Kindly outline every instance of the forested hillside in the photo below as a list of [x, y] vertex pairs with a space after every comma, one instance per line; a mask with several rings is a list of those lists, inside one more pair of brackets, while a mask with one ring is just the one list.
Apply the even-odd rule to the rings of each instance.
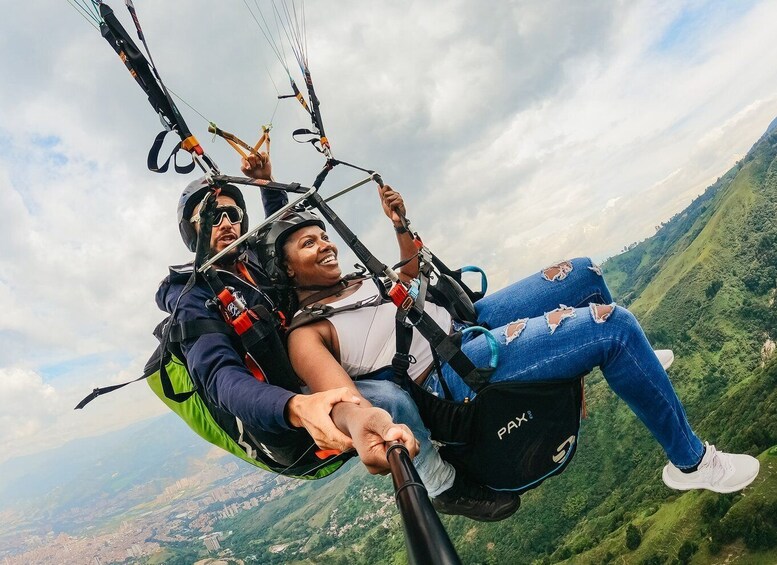
[[[669, 563], [777, 563], [777, 355], [773, 355], [777, 323], [777, 158], [777, 134], [772, 126], [749, 154], [683, 211], [664, 224], [654, 236], [605, 263], [604, 271], [618, 301], [635, 312], [656, 347], [672, 348], [677, 356], [670, 373], [698, 435], [725, 450], [746, 452], [760, 457], [762, 465], [759, 479], [743, 493], [727, 495], [702, 492], [680, 494], [665, 487], [659, 476], [665, 460], [661, 450], [626, 406], [613, 395], [598, 372], [587, 378], [588, 418], [583, 422], [579, 451], [566, 472], [525, 495], [517, 515], [497, 524], [483, 524], [456, 517], [443, 519], [464, 563], [630, 563], [650, 565]], [[262, 563], [405, 563], [401, 526], [393, 504], [389, 480], [369, 476], [356, 465], [332, 478], [310, 484], [254, 511], [223, 522], [223, 528], [235, 532], [226, 544], [239, 556], [250, 552]]]

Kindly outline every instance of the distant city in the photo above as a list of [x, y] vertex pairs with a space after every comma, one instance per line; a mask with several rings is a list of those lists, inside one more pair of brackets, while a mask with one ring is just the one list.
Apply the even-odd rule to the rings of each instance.
[[215, 554], [222, 550], [220, 542], [229, 537], [231, 532], [214, 531], [214, 524], [219, 520], [232, 517], [302, 486], [304, 482], [263, 472], [242, 469], [234, 462], [221, 458], [192, 475], [176, 481], [146, 503], [132, 510], [133, 517], [122, 520], [113, 526], [109, 523], [103, 524], [84, 535], [53, 534], [31, 535], [19, 541], [15, 555], [5, 555], [3, 565], [52, 564], [72, 563], [101, 565], [151, 556], [171, 542], [182, 542], [201, 545]]

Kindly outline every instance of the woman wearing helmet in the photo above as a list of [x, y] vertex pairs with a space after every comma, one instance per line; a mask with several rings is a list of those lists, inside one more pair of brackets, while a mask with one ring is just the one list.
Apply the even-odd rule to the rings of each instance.
[[[431, 441], [429, 432], [421, 421], [417, 408], [408, 394], [390, 381], [365, 379], [354, 383], [338, 363], [339, 355], [337, 335], [330, 324], [315, 323], [293, 331], [289, 336], [290, 356], [295, 370], [314, 392], [329, 390], [335, 381], [363, 398], [361, 405], [348, 407], [352, 412], [367, 409], [372, 405], [386, 407], [385, 400], [375, 393], [375, 387], [392, 387], [392, 398], [402, 397], [406, 406], [401, 412], [391, 410], [396, 422], [408, 425], [421, 447], [414, 464], [437, 508], [447, 513], [462, 515], [481, 521], [495, 521], [507, 518], [519, 508], [520, 498], [514, 493], [496, 491], [470, 482], [442, 459]], [[336, 287], [337, 291], [322, 302], [352, 299], [363, 293], [373, 297], [377, 290], [370, 280], [342, 284], [342, 274], [337, 262], [337, 249], [329, 240], [324, 224], [317, 216], [307, 211], [301, 210], [289, 213], [264, 230], [257, 238], [257, 252], [265, 272], [284, 296], [279, 300], [292, 313], [299, 302], [327, 287]], [[383, 190], [385, 206], [402, 206], [401, 197], [387, 186]], [[401, 242], [404, 259], [413, 255], [416, 251], [410, 240], [410, 247]], [[353, 376], [371, 372], [355, 366]], [[380, 310], [393, 317], [394, 306]], [[387, 344], [386, 340], [370, 340], [371, 344]], [[317, 334], [319, 330], [326, 332], [321, 340]]]
[[[475, 306], [479, 324], [489, 327], [498, 341], [499, 362], [490, 382], [568, 380], [599, 366], [612, 389], [628, 404], [663, 448], [670, 462], [665, 466], [662, 477], [669, 487], [682, 490], [703, 488], [719, 492], [732, 492], [744, 488], [758, 475], [758, 461], [747, 455], [729, 455], [701, 442], [693, 431], [662, 364], [668, 365], [670, 358], [659, 359], [631, 312], [614, 304], [600, 271], [589, 259], [575, 259], [559, 263], [476, 302]], [[370, 299], [379, 293], [367, 281], [343, 284], [335, 247], [320, 224], [302, 221], [296, 230], [287, 229], [273, 243], [274, 256], [265, 244], [261, 253], [263, 262], [282, 272], [300, 302], [329, 285], [339, 291], [318, 301], [338, 310], [350, 303], [361, 302], [371, 308], [344, 309], [330, 317], [296, 329], [289, 335], [289, 355], [296, 372], [314, 392], [349, 385], [354, 377], [389, 365], [395, 351], [395, 306]], [[408, 372], [417, 383], [442, 396], [447, 388], [453, 401], [465, 402], [476, 394], [445, 362], [439, 371], [434, 369], [430, 347], [415, 330], [410, 353], [414, 360]], [[403, 229], [404, 203], [400, 195], [389, 188], [379, 189], [383, 210], [394, 226], [402, 260], [409, 260], [402, 268], [401, 278], [408, 280], [417, 276], [416, 248], [410, 235]], [[477, 367], [488, 366], [492, 347], [485, 335], [467, 335], [461, 348]], [[458, 323], [444, 309], [426, 301], [425, 310], [442, 328], [451, 328]], [[449, 511], [445, 495], [434, 502], [439, 511]]]

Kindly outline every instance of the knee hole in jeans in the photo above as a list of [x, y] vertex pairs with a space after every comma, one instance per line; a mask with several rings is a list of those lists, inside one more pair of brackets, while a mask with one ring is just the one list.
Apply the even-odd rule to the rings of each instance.
[[575, 317], [576, 314], [575, 309], [561, 304], [559, 307], [549, 312], [545, 313], [545, 318], [551, 334], [553, 334], [565, 319]]
[[615, 303], [613, 303], [606, 305], [594, 303], [590, 303], [589, 307], [592, 317], [595, 323], [604, 323], [611, 315], [615, 308]]
[[529, 318], [524, 318], [509, 323], [506, 327], [504, 333], [505, 345], [507, 345], [520, 336], [525, 328]]
[[558, 282], [564, 280], [572, 271], [574, 267], [570, 261], [566, 260], [567, 261], [561, 261], [541, 270], [542, 277], [549, 282]]

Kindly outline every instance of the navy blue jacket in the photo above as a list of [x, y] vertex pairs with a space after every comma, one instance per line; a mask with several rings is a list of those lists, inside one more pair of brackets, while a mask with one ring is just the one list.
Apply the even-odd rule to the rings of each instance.
[[[201, 336], [197, 339], [184, 341], [181, 346], [190, 374], [202, 392], [212, 402], [238, 418], [247, 426], [275, 433], [291, 429], [284, 415], [286, 405], [293, 393], [282, 388], [259, 381], [248, 371], [243, 359], [228, 335], [215, 333]], [[192, 263], [186, 265], [170, 267], [170, 273], [161, 283], [156, 296], [157, 305], [164, 311], [172, 314], [177, 302], [176, 321], [189, 321], [203, 318], [221, 320], [220, 313], [206, 307], [206, 302], [213, 298], [213, 293], [205, 281], [199, 280], [187, 294], [180, 295], [192, 271]], [[272, 309], [271, 298], [247, 280], [225, 271], [218, 271], [225, 285], [234, 287], [250, 307], [260, 304]], [[287, 203], [287, 194], [282, 192], [261, 190], [266, 217]], [[255, 281], [260, 285], [267, 285], [267, 280], [252, 252], [247, 252], [244, 263]]]

